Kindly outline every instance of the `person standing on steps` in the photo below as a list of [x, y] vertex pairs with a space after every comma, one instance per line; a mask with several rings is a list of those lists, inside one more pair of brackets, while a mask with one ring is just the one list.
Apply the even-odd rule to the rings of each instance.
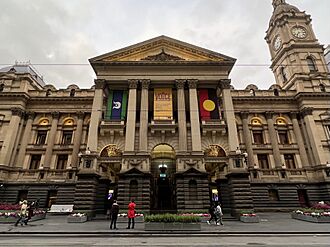
[[[127, 229], [134, 229], [135, 221], [135, 209], [136, 205], [133, 199], [132, 199], [130, 203], [128, 205], [128, 225]], [[131, 228], [131, 224], [132, 222], [132, 226]]]
[[111, 220], [110, 229], [112, 229], [112, 225], [117, 231], [118, 228], [116, 226], [117, 219], [119, 211], [119, 206], [116, 200], [115, 199], [110, 210]]

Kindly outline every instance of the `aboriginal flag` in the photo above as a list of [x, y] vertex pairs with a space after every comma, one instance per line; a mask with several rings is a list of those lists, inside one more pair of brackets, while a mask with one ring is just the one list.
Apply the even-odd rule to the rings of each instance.
[[200, 117], [202, 120], [213, 119], [219, 119], [218, 99], [217, 98], [216, 93], [216, 89], [200, 89], [199, 92], [199, 103]]
[[107, 102], [107, 108], [106, 119], [120, 120], [124, 120], [126, 118], [127, 98], [127, 91], [119, 90], [112, 90], [114, 91], [110, 91], [109, 96]]

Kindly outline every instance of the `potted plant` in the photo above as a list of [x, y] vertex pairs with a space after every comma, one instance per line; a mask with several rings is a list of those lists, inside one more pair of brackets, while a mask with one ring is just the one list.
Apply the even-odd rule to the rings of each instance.
[[252, 210], [242, 210], [240, 213], [240, 221], [244, 222], [245, 223], [259, 223], [260, 221], [260, 220], [256, 213]]
[[86, 222], [88, 218], [86, 213], [82, 213], [76, 212], [78, 213], [74, 213], [67, 216], [67, 222], [70, 223], [82, 223]]
[[189, 215], [164, 214], [163, 214], [154, 214], [156, 215], [151, 215], [145, 216], [145, 230], [148, 231], [156, 231], [154, 230], [163, 231], [200, 231], [201, 229], [201, 224], [200, 226], [201, 219], [199, 216]]
[[330, 206], [329, 204], [322, 201], [315, 204], [310, 208], [304, 208], [296, 210], [291, 213], [291, 217], [294, 219], [300, 220], [317, 223], [330, 223]]

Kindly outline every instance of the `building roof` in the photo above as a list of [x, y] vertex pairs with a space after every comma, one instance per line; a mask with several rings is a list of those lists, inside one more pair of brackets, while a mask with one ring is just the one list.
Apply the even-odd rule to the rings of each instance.
[[1, 68], [0, 69], [0, 74], [1, 72], [6, 73], [11, 72], [17, 74], [30, 74], [37, 83], [41, 86], [45, 86], [45, 82], [43, 81], [43, 77], [41, 76], [37, 73], [35, 67], [34, 69], [30, 63], [24, 64], [15, 63], [17, 64]]

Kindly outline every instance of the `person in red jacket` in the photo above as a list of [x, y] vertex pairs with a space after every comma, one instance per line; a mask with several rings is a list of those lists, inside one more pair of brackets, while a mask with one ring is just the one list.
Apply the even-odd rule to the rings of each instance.
[[[134, 229], [135, 222], [134, 217], [135, 219], [135, 209], [136, 205], [133, 199], [132, 199], [130, 203], [128, 205], [128, 225], [127, 229], [131, 229], [130, 228]], [[132, 223], [132, 227], [130, 227], [131, 225], [131, 221]]]

